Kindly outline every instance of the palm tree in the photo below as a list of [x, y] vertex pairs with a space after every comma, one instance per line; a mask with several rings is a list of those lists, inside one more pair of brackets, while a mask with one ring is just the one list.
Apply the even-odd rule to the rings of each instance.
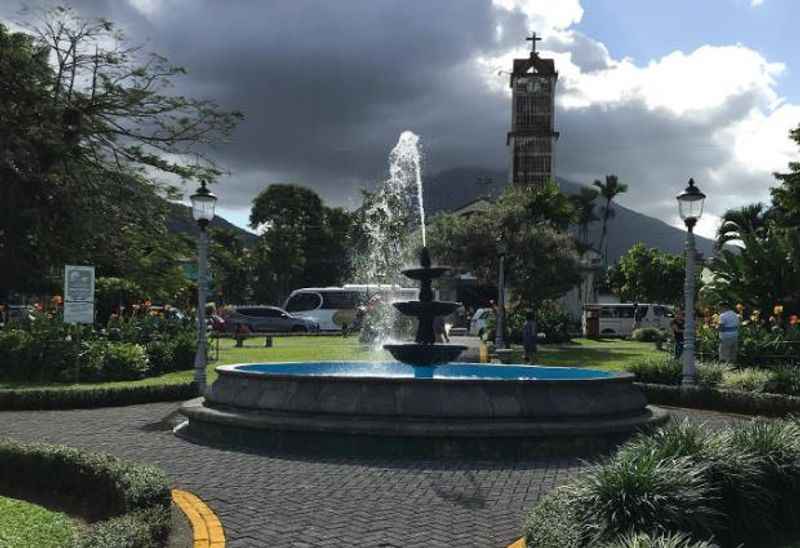
[[570, 196], [576, 211], [575, 219], [579, 229], [578, 238], [582, 248], [587, 251], [592, 248], [589, 239], [589, 227], [591, 223], [600, 219], [596, 213], [596, 206], [595, 201], [599, 194], [599, 191], [586, 187], [581, 187], [580, 193]]
[[612, 202], [617, 195], [627, 192], [628, 188], [628, 184], [620, 183], [617, 176], [612, 174], [605, 177], [605, 183], [595, 179], [593, 184], [599, 189], [599, 193], [607, 201], [602, 208], [603, 215], [602, 220], [603, 220], [600, 244], [598, 249], [602, 250], [604, 268], [608, 267], [608, 244], [607, 237], [608, 223], [609, 219], [613, 217], [615, 213], [612, 208]]
[[746, 205], [739, 208], [727, 210], [723, 216], [717, 232], [717, 244], [718, 248], [722, 248], [726, 243], [733, 241], [742, 241], [745, 235], [752, 235], [758, 237], [765, 236], [771, 211], [764, 203], [758, 203]]

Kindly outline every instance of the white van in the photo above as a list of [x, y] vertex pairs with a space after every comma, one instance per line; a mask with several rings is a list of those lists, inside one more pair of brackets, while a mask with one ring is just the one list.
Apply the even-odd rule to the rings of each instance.
[[598, 304], [585, 304], [582, 320], [583, 335], [587, 337], [626, 337], [631, 335], [635, 327], [652, 327], [667, 330], [674, 315], [673, 307], [661, 304], [639, 303]]

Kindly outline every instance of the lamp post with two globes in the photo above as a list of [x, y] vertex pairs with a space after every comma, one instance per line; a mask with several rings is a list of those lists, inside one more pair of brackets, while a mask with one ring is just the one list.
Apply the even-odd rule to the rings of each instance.
[[695, 290], [695, 272], [696, 252], [694, 234], [693, 230], [698, 220], [702, 217], [705, 195], [695, 185], [694, 180], [690, 179], [688, 185], [684, 191], [677, 196], [680, 216], [687, 228], [686, 252], [685, 297], [685, 328], [683, 362], [682, 385], [691, 386], [696, 384], [695, 345], [696, 334], [695, 321], [695, 306], [694, 302]]
[[201, 181], [201, 187], [190, 198], [192, 206], [193, 217], [198, 224], [200, 231], [198, 241], [198, 276], [197, 280], [198, 294], [197, 317], [197, 347], [194, 364], [195, 368], [194, 380], [200, 397], [206, 394], [206, 362], [207, 358], [206, 343], [206, 321], [205, 312], [208, 281], [208, 237], [207, 228], [214, 216], [217, 197], [207, 189], [206, 181]]

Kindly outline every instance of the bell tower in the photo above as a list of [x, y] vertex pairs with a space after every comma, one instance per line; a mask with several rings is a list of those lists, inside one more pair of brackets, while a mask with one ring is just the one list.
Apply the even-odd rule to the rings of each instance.
[[511, 130], [507, 135], [507, 144], [510, 148], [510, 179], [513, 184], [528, 185], [540, 187], [553, 177], [554, 159], [554, 144], [560, 134], [554, 130], [555, 90], [558, 74], [555, 70], [554, 59], [542, 59], [536, 50], [536, 44], [541, 38], [534, 33], [527, 40], [533, 44], [529, 58], [514, 59], [510, 82], [512, 94]]

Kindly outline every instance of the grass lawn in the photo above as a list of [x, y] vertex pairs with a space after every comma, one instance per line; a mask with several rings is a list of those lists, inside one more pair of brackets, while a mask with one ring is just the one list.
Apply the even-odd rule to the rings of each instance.
[[[357, 337], [294, 337], [274, 338], [273, 348], [263, 348], [264, 339], [260, 337], [248, 339], [243, 348], [236, 348], [233, 339], [220, 339], [219, 360], [208, 364], [208, 383], [216, 379], [215, 367], [224, 364], [277, 362], [282, 361], [321, 361], [332, 360], [384, 361], [393, 359], [385, 351], [374, 351], [360, 344]], [[604, 339], [592, 340], [579, 338], [568, 344], [556, 345], [540, 345], [536, 363], [541, 365], [586, 367], [619, 371], [638, 358], [658, 354], [653, 343], [645, 343], [615, 339]], [[103, 387], [172, 384], [190, 382], [193, 377], [193, 371], [181, 371], [135, 381], [77, 384], [0, 382], [0, 389], [62, 388]], [[216, 341], [211, 341], [211, 356], [215, 357]]]
[[76, 530], [74, 525], [70, 518], [64, 514], [50, 511], [40, 506], [19, 500], [0, 496], [0, 547], [22, 547], [55, 548], [72, 546]]
[[535, 362], [543, 365], [585, 367], [614, 371], [625, 371], [626, 366], [639, 359], [649, 356], [663, 355], [663, 352], [657, 351], [654, 344], [634, 341], [615, 339], [586, 339], [580, 338], [569, 344], [555, 345], [540, 345]]

